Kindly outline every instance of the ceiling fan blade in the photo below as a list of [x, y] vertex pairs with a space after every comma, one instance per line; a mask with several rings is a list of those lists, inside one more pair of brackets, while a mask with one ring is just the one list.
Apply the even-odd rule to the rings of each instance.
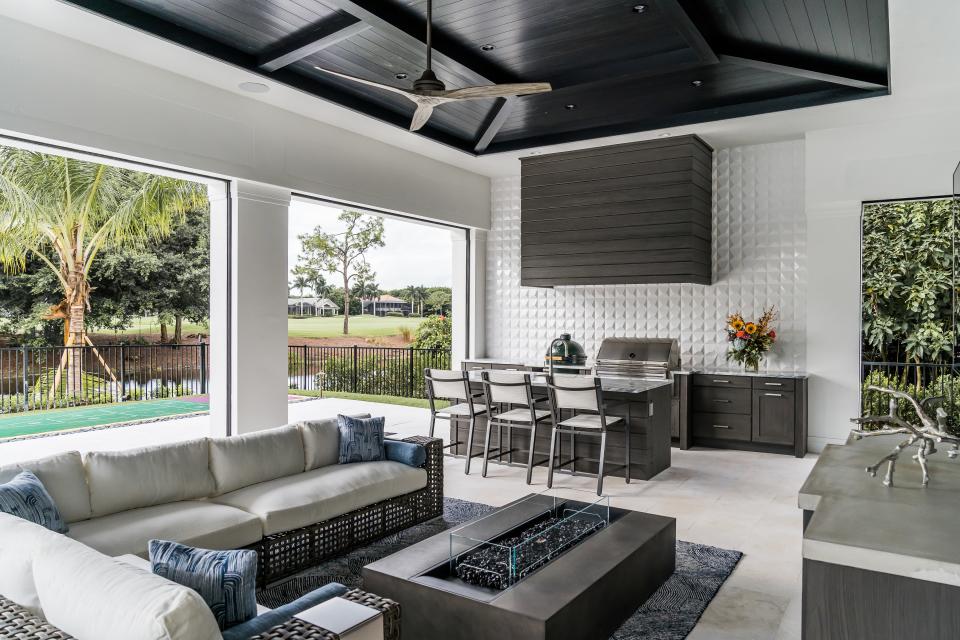
[[365, 85], [399, 94], [411, 99], [414, 94], [408, 90], [349, 75], [341, 73], [317, 66], [314, 68], [325, 73], [348, 80]]
[[410, 127], [410, 131], [416, 131], [422, 128], [430, 118], [433, 112], [434, 106], [435, 105], [422, 102], [418, 102]]
[[552, 90], [550, 83], [514, 83], [460, 88], [443, 92], [443, 97], [455, 99], [477, 99], [516, 96], [547, 92]]

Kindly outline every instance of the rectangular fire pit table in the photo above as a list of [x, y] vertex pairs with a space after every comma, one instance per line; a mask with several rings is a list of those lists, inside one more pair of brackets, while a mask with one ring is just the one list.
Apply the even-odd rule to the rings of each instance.
[[364, 589], [399, 602], [402, 610], [402, 637], [408, 640], [605, 640], [651, 596], [675, 570], [676, 519], [610, 507], [608, 500], [594, 496], [575, 499], [564, 497], [576, 492], [530, 494], [483, 517], [434, 536], [363, 568]]

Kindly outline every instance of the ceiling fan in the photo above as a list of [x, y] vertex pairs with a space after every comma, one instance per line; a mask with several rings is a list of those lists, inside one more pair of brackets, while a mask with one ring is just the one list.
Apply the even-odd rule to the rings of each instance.
[[432, 69], [432, 0], [427, 1], [426, 59], [426, 69], [410, 90], [383, 84], [373, 81], [337, 72], [317, 66], [315, 68], [325, 73], [362, 84], [399, 94], [412, 101], [417, 107], [410, 126], [410, 131], [417, 131], [425, 125], [431, 116], [434, 108], [445, 103], [463, 100], [508, 97], [547, 92], [552, 90], [550, 83], [517, 83], [467, 87], [450, 90], [438, 79]]

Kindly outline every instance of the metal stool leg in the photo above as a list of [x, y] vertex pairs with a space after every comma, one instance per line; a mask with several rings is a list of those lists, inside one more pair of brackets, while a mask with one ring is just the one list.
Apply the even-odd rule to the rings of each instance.
[[551, 438], [549, 460], [548, 466], [547, 487], [548, 489], [552, 488], [555, 456], [554, 455], [556, 443], [559, 435], [555, 426], [551, 431]]
[[604, 476], [604, 462], [606, 450], [606, 439], [607, 435], [605, 431], [601, 435], [601, 447], [599, 460], [597, 494], [598, 496], [602, 495], [603, 482]]
[[631, 434], [630, 413], [629, 404], [627, 410], [627, 415], [625, 419], [625, 435], [626, 457], [625, 480], [628, 485], [631, 481]]
[[429, 431], [429, 437], [432, 438], [434, 437], [436, 417], [436, 414], [431, 410], [431, 415]]
[[530, 485], [532, 481], [532, 471], [537, 429], [537, 424], [535, 420], [531, 426], [527, 467], [526, 483]]
[[489, 451], [491, 435], [493, 428], [492, 421], [488, 419], [486, 432], [484, 442], [484, 449], [482, 469], [482, 477], [487, 477], [489, 458]]
[[465, 474], [469, 475], [470, 471], [471, 462], [473, 455], [472, 453], [474, 440], [475, 422], [475, 417], [471, 417], [469, 424], [467, 441], [466, 446]]

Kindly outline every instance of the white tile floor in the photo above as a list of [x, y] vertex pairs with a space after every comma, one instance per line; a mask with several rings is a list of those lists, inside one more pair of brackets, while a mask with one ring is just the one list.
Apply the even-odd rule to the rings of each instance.
[[[800, 460], [787, 456], [716, 450], [673, 450], [672, 467], [650, 482], [635, 481], [628, 486], [617, 478], [608, 478], [604, 488], [614, 506], [676, 517], [678, 537], [684, 540], [741, 550], [745, 556], [718, 594], [691, 635], [691, 640], [765, 639], [790, 640], [800, 639], [801, 547], [801, 513], [797, 508], [797, 492], [816, 459], [812, 455]], [[149, 424], [41, 438], [0, 444], [0, 464], [39, 457], [66, 450], [122, 449], [200, 437], [208, 433], [209, 419], [205, 416]], [[464, 476], [462, 459], [446, 459], [445, 495], [499, 506], [528, 493], [545, 489], [545, 470], [536, 470], [530, 488], [523, 481], [524, 469], [491, 464], [488, 478], [480, 478], [478, 464], [471, 476]], [[289, 421], [345, 413], [369, 412], [387, 417], [388, 430], [404, 435], [426, 434], [429, 419], [426, 410], [337, 399], [323, 399], [289, 405]], [[555, 489], [572, 488], [591, 491], [595, 486], [593, 477], [560, 475], [555, 481]]]

